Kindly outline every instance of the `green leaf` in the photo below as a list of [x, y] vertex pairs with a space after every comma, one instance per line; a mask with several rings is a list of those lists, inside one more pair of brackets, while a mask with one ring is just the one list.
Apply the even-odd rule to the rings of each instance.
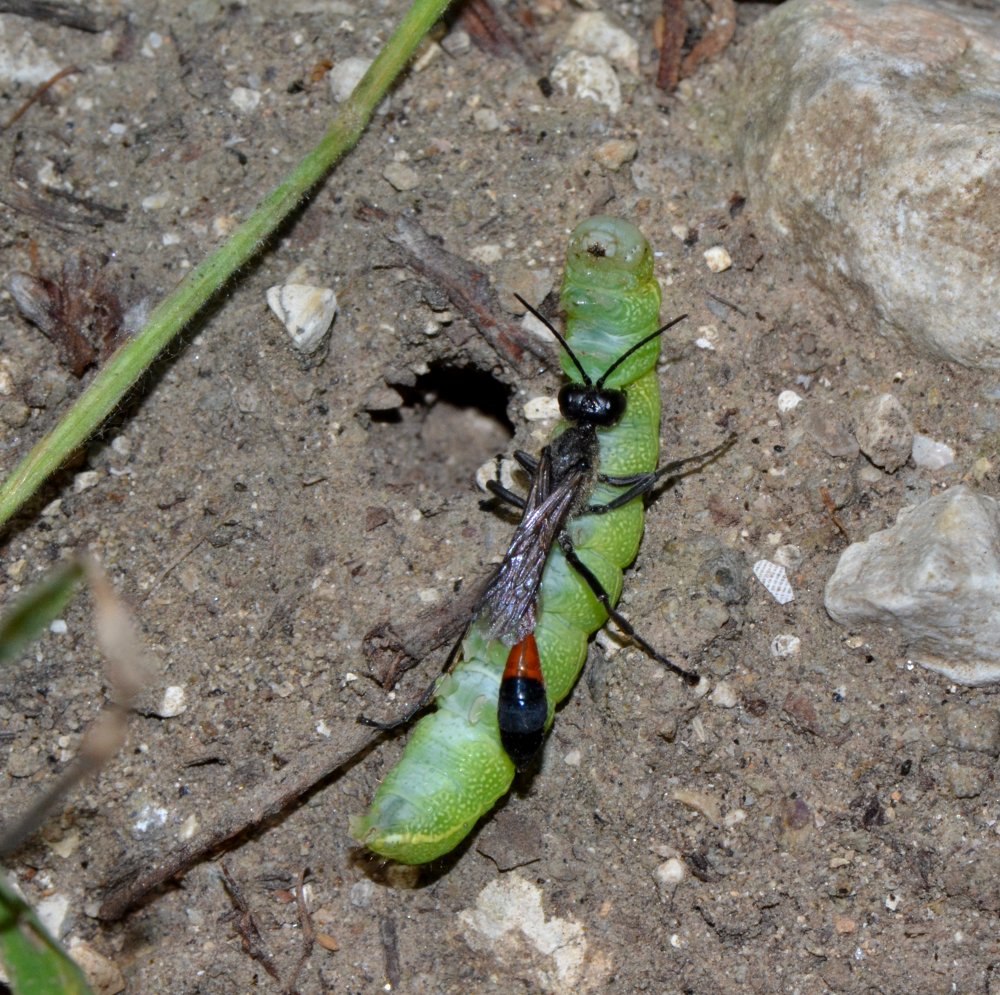
[[92, 995], [92, 991], [80, 969], [56, 941], [50, 936], [29, 906], [10, 886], [0, 874], [0, 960], [6, 969], [13, 995]]
[[71, 560], [57, 569], [46, 578], [33, 587], [10, 609], [0, 619], [0, 665], [13, 660], [27, 643], [39, 636], [53, 620], [59, 617], [84, 575], [83, 565], [77, 560]]

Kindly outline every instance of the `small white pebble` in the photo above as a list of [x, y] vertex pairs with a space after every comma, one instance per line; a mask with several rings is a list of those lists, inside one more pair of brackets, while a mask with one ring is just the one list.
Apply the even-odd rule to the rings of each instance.
[[566, 753], [564, 757], [564, 763], [569, 766], [578, 767], [582, 765], [582, 751], [578, 748], [573, 748]]
[[570, 27], [565, 39], [565, 44], [569, 47], [591, 54], [605, 57], [612, 63], [627, 70], [634, 76], [639, 75], [639, 53], [638, 44], [634, 38], [621, 28], [614, 25], [602, 11], [580, 13]]
[[63, 619], [55, 619], [50, 624], [49, 629], [53, 634], [60, 635], [65, 635], [68, 631], [68, 627], [66, 621]]
[[373, 60], [360, 57], [350, 57], [337, 63], [329, 72], [327, 76], [332, 95], [336, 101], [343, 102], [349, 97], [357, 84], [368, 70]]
[[404, 163], [396, 162], [391, 162], [384, 169], [382, 175], [385, 180], [398, 191], [403, 192], [415, 189], [420, 183], [420, 176], [414, 169]]
[[802, 551], [798, 546], [791, 544], [784, 544], [777, 547], [774, 552], [773, 556], [775, 562], [789, 570], [796, 570], [801, 566], [804, 557]]
[[477, 129], [481, 132], [487, 133], [495, 131], [499, 129], [501, 123], [496, 111], [488, 108], [479, 108], [473, 114], [473, 121]]
[[80, 493], [92, 488], [98, 484], [100, 477], [100, 472], [93, 470], [79, 472], [74, 476], [73, 485], [74, 493]]
[[913, 435], [911, 456], [915, 464], [925, 469], [934, 470], [940, 469], [953, 463], [955, 458], [954, 450], [944, 443], [938, 442], [924, 435], [917, 433]]
[[723, 824], [725, 828], [732, 828], [746, 820], [747, 814], [742, 808], [735, 808], [726, 814], [723, 820]]
[[441, 594], [436, 588], [426, 588], [418, 591], [418, 597], [421, 603], [426, 604], [435, 604], [441, 601]]
[[900, 896], [894, 892], [889, 892], [884, 899], [884, 905], [888, 911], [895, 912], [898, 910], [900, 903]]
[[731, 256], [725, 248], [721, 246], [714, 246], [704, 251], [703, 256], [709, 270], [714, 273], [718, 273], [728, 270], [732, 264]]
[[622, 99], [620, 82], [612, 66], [602, 55], [588, 55], [578, 51], [572, 50], [555, 65], [550, 75], [550, 80], [564, 92], [579, 99], [588, 99], [605, 105], [614, 115], [621, 109]]
[[489, 481], [497, 481], [508, 490], [517, 490], [518, 486], [513, 476], [514, 472], [518, 465], [513, 459], [503, 457], [500, 461], [499, 474], [497, 468], [497, 460], [493, 459], [482, 464], [477, 471], [475, 477], [476, 483], [480, 490], [488, 493], [489, 489], [487, 485]]
[[802, 402], [802, 398], [799, 394], [792, 390], [784, 390], [778, 395], [777, 404], [779, 412], [786, 413], [793, 410]]
[[792, 656], [798, 654], [801, 648], [801, 641], [799, 637], [791, 634], [780, 634], [773, 639], [770, 645], [770, 650], [773, 657], [778, 658], [787, 658]]
[[526, 420], [531, 421], [548, 421], [558, 419], [560, 415], [557, 398], [549, 396], [539, 396], [527, 400], [523, 407], [523, 413]]
[[469, 251], [469, 255], [477, 261], [485, 265], [489, 265], [497, 263], [503, 259], [503, 249], [499, 244], [493, 243], [487, 243], [483, 245], [472, 247]]
[[260, 104], [262, 97], [261, 92], [247, 87], [237, 86], [232, 91], [230, 95], [230, 100], [240, 113], [249, 113], [255, 110]]
[[332, 735], [332, 731], [325, 719], [319, 721], [316, 726], [316, 732], [324, 738], [328, 738]]
[[143, 210], [148, 211], [159, 210], [166, 206], [170, 199], [170, 194], [164, 190], [150, 195], [142, 199], [141, 206]]
[[660, 864], [655, 870], [654, 875], [658, 886], [665, 888], [673, 888], [682, 882], [687, 875], [687, 870], [683, 861], [677, 857], [673, 857]]
[[194, 837], [199, 827], [199, 821], [196, 815], [192, 813], [182, 824], [179, 830], [178, 834], [179, 840], [186, 841]]
[[734, 688], [728, 681], [721, 681], [715, 688], [709, 696], [711, 702], [719, 707], [728, 709], [734, 707], [737, 703], [738, 699]]
[[447, 54], [455, 57], [465, 53], [471, 49], [471, 39], [468, 33], [460, 29], [454, 28], [441, 40], [441, 46]]
[[35, 913], [49, 933], [57, 939], [62, 938], [65, 922], [71, 906], [70, 897], [56, 893], [41, 899], [35, 907]]
[[164, 689], [162, 698], [155, 711], [156, 715], [161, 718], [171, 718], [181, 714], [187, 709], [185, 688], [179, 686], [170, 686]]

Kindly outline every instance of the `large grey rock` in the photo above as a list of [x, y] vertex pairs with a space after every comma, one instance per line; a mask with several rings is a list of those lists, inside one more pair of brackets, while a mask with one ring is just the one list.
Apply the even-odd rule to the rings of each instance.
[[753, 206], [800, 251], [814, 279], [840, 299], [846, 311], [873, 318], [880, 332], [924, 352], [981, 368], [1000, 368], [1000, 325], [995, 318], [1000, 287], [1000, 129], [1000, 17], [939, 1], [895, 2], [884, 0], [790, 0], [765, 17], [754, 29], [741, 72], [733, 129]]
[[894, 526], [846, 549], [825, 589], [825, 605], [833, 620], [857, 630], [869, 625], [886, 626], [898, 632], [909, 656], [930, 669], [943, 673], [960, 684], [979, 685], [1000, 681], [1000, 502], [962, 486], [957, 486], [914, 507], [902, 509]]

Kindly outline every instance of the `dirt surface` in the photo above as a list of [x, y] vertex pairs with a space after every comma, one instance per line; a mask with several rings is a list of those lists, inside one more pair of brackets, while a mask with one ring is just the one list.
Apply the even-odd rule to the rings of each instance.
[[[964, 479], [997, 496], [996, 469], [972, 477], [975, 460], [996, 453], [995, 380], [890, 347], [812, 288], [790, 248], [757, 224], [726, 137], [726, 110], [746, 29], [767, 7], [741, 3], [735, 44], [670, 97], [655, 88], [654, 4], [616, 3], [610, 11], [640, 44], [640, 79], [626, 85], [622, 111], [539, 87], [579, 10], [551, 0], [518, 29], [523, 54], [439, 53], [398, 87], [359, 145], [277, 241], [157, 369], [129, 406], [3, 539], [0, 584], [4, 602], [75, 548], [94, 548], [133, 609], [160, 671], [155, 689], [183, 687], [187, 710], [171, 718], [134, 714], [125, 750], [7, 865], [30, 900], [67, 899], [62, 931], [115, 961], [134, 992], [211, 993], [277, 991], [289, 983], [305, 942], [293, 890], [303, 869], [317, 944], [295, 983], [299, 992], [655, 991], [660, 992], [996, 992], [998, 702], [992, 690], [959, 689], [907, 662], [894, 636], [841, 631], [823, 612], [822, 589], [846, 543], [893, 523], [898, 509]], [[707, 694], [693, 693], [638, 653], [601, 636], [549, 739], [542, 764], [449, 860], [418, 871], [386, 867], [358, 850], [346, 828], [400, 752], [403, 739], [383, 742], [224, 855], [282, 982], [242, 948], [238, 917], [216, 861], [204, 861], [116, 923], [95, 917], [108, 883], [221, 820], [240, 796], [266, 785], [307, 748], [350, 741], [358, 713], [392, 714], [437, 672], [445, 646], [404, 677], [393, 700], [365, 674], [364, 635], [389, 620], [404, 633], [487, 574], [510, 538], [511, 520], [485, 509], [472, 477], [495, 453], [542, 446], [552, 425], [525, 421], [523, 402], [557, 390], [555, 362], [515, 369], [402, 263], [386, 223], [358, 219], [362, 199], [390, 212], [410, 211], [455, 254], [481, 261], [511, 308], [511, 289], [539, 301], [559, 283], [568, 231], [596, 211], [633, 219], [656, 247], [666, 316], [690, 313], [665, 344], [663, 458], [711, 447], [731, 426], [739, 441], [726, 457], [653, 502], [639, 559], [627, 576], [622, 608], [654, 644], [707, 676]], [[78, 66], [0, 138], [4, 152], [2, 269], [55, 273], [72, 252], [104, 255], [125, 305], [161, 298], [318, 137], [332, 113], [325, 63], [374, 54], [404, 5], [393, 3], [234, 5], [141, 2], [100, 35], [5, 16], [7, 34], [27, 27], [57, 67]], [[6, 680], [0, 698], [3, 811], [19, 811], [64, 767], [108, 693], [84, 597]], [[5, 469], [53, 424], [82, 386], [6, 297], [0, 301]], [[921, 431], [955, 448], [956, 463], [935, 473], [909, 465], [888, 476], [856, 456], [830, 456], [817, 425], [849, 425], [861, 402], [892, 390]], [[265, 303], [265, 291], [302, 265], [310, 282], [335, 288], [340, 306], [325, 363], [304, 369]], [[718, 563], [748, 565], [790, 544], [795, 601], [781, 608], [748, 573], [732, 572], [721, 601]], [[34, 88], [6, 85], [0, 103], [5, 121]], [[619, 165], [602, 145], [620, 139], [637, 143], [636, 159]], [[416, 174], [404, 192], [382, 177], [394, 161]], [[735, 265], [713, 274], [702, 253], [719, 244]], [[805, 398], [800, 410], [779, 416], [777, 394], [792, 388]], [[802, 640], [797, 654], [776, 657], [771, 642], [785, 633]]]

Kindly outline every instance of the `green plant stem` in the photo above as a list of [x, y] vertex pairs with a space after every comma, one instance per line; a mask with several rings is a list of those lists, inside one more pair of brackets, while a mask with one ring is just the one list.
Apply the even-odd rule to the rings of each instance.
[[0, 527], [9, 520], [55, 470], [92, 435], [161, 352], [213, 296], [256, 254], [266, 240], [324, 177], [342, 155], [356, 144], [382, 97], [409, 60], [420, 41], [448, 6], [449, 0], [415, 0], [403, 20], [352, 93], [319, 143], [233, 234], [230, 239], [187, 276], [170, 295], [155, 308], [142, 332], [114, 353], [62, 420], [31, 450], [0, 487]]

